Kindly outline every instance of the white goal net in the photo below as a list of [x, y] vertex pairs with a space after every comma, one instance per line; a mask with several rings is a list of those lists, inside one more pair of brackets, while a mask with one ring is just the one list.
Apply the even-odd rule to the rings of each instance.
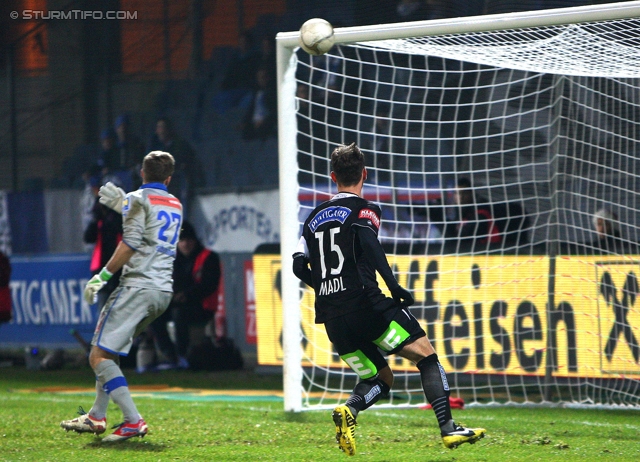
[[[640, 239], [640, 1], [619, 4], [335, 30], [337, 44], [326, 56], [312, 57], [295, 48], [296, 33], [278, 34], [282, 313], [273, 313], [273, 319], [258, 316], [258, 335], [273, 335], [274, 364], [284, 361], [286, 410], [333, 406], [346, 400], [358, 379], [332, 350], [322, 325], [314, 324], [313, 292], [300, 284], [291, 271], [291, 260], [303, 221], [311, 210], [336, 192], [330, 178], [329, 154], [339, 144], [355, 142], [364, 150], [369, 177], [363, 195], [381, 206], [383, 212], [380, 236], [399, 282], [413, 292], [416, 303], [410, 310], [422, 324], [449, 376], [453, 395], [468, 404], [564, 403], [640, 407], [640, 253], [636, 246]], [[424, 397], [415, 365], [394, 355], [388, 359], [397, 377], [389, 399], [377, 405], [422, 405]], [[273, 360], [259, 350], [265, 364]]]

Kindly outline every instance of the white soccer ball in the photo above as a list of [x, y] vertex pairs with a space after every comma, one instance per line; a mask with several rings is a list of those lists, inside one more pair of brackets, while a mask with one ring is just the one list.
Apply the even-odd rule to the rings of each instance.
[[327, 53], [333, 46], [335, 42], [333, 27], [328, 21], [320, 18], [313, 18], [305, 22], [300, 29], [299, 41], [302, 48], [308, 53], [315, 56]]

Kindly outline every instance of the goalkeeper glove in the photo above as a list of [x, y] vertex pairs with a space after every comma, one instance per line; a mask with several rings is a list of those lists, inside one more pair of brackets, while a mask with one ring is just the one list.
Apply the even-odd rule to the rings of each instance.
[[99, 291], [113, 275], [112, 273], [108, 271], [105, 267], [97, 274], [92, 277], [87, 283], [84, 290], [84, 299], [89, 305], [93, 304], [97, 302], [97, 295]]
[[414, 304], [414, 299], [410, 292], [402, 287], [399, 285], [390, 289], [391, 294], [393, 299], [399, 304], [403, 306], [410, 306]]
[[124, 191], [111, 182], [107, 182], [106, 184], [100, 187], [99, 194], [99, 202], [120, 214], [122, 213], [122, 202], [126, 195]]

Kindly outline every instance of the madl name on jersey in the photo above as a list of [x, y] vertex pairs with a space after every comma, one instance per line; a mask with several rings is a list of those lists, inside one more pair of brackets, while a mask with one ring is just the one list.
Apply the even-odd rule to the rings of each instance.
[[345, 286], [344, 288], [342, 277], [336, 277], [338, 278], [327, 279], [329, 280], [322, 281], [319, 292], [318, 291], [318, 296], [324, 295], [328, 295], [336, 292], [340, 292], [346, 290]]

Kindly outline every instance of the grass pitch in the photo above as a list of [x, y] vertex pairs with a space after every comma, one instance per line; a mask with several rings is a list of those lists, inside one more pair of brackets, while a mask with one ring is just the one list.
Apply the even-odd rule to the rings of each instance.
[[[281, 400], [250, 397], [202, 401], [178, 399], [152, 393], [134, 398], [149, 427], [148, 436], [113, 444], [102, 444], [101, 438], [86, 434], [67, 433], [59, 427], [60, 420], [73, 418], [78, 407], [91, 408], [94, 396], [86, 390], [94, 385], [90, 369], [45, 372], [13, 367], [0, 370], [0, 461], [55, 461], [78, 460], [117, 461], [288, 461], [355, 460], [400, 462], [423, 461], [574, 461], [608, 460], [619, 461], [640, 461], [640, 414], [636, 411], [617, 411], [535, 408], [473, 408], [454, 411], [454, 418], [463, 425], [487, 428], [487, 436], [474, 445], [464, 445], [449, 451], [442, 446], [433, 412], [415, 409], [369, 409], [359, 416], [356, 432], [357, 452], [356, 457], [348, 457], [337, 449], [330, 411], [313, 411], [296, 414], [284, 413]], [[127, 369], [126, 373], [130, 386], [162, 384], [189, 388], [276, 390], [281, 388], [281, 377], [272, 375], [262, 376], [247, 371], [211, 373], [172, 372], [138, 375]], [[85, 388], [85, 392], [61, 393], [24, 391], [59, 386]], [[120, 423], [121, 412], [111, 403], [108, 417], [109, 425]]]

